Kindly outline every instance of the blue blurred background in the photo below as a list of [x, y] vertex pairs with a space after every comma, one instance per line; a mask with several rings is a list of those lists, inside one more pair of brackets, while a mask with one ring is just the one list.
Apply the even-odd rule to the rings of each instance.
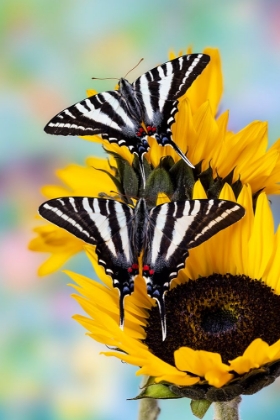
[[[27, 251], [27, 243], [32, 237], [32, 229], [36, 224], [34, 217], [38, 206], [43, 199], [39, 192], [41, 185], [55, 183], [54, 170], [71, 162], [82, 163], [87, 155], [102, 154], [102, 147], [73, 137], [65, 138], [45, 135], [43, 126], [59, 111], [84, 97], [86, 89], [94, 88], [98, 90], [111, 89], [116, 81], [92, 81], [90, 77], [123, 76], [144, 56], [145, 60], [132, 74], [130, 80], [168, 58], [167, 53], [172, 49], [177, 52], [191, 45], [196, 53], [208, 46], [219, 47], [222, 56], [225, 89], [221, 109], [230, 109], [230, 129], [239, 130], [254, 119], [268, 120], [270, 145], [280, 136], [279, 104], [280, 92], [280, 2], [276, 0], [236, 0], [231, 2], [204, 0], [143, 0], [139, 1], [119, 0], [24, 0], [3, 0], [0, 6], [1, 55], [0, 76], [1, 94], [0, 101], [1, 139], [0, 146], [1, 206], [0, 229], [0, 288], [0, 419], [19, 420], [120, 420], [137, 418], [138, 402], [125, 400], [138, 394], [139, 379], [134, 376], [136, 368], [98, 354], [105, 348], [84, 335], [83, 328], [70, 319], [72, 315], [82, 311], [70, 296], [67, 277], [61, 273], [41, 279], [36, 276], [37, 268], [46, 256]], [[242, 419], [278, 419], [280, 415], [279, 391], [280, 385], [279, 381], [254, 396], [243, 398]], [[162, 401], [160, 420], [192, 418], [188, 400]], [[77, 256], [66, 267], [92, 276], [89, 264], [83, 256]], [[279, 222], [279, 199], [271, 197], [275, 218]], [[213, 414], [211, 410], [204, 418], [211, 419]]]

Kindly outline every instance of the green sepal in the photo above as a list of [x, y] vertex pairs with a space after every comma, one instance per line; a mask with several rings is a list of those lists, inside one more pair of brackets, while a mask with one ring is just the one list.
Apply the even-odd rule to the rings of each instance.
[[218, 198], [221, 191], [225, 183], [222, 177], [217, 176], [214, 181], [212, 185], [208, 188], [207, 193], [208, 198]]
[[160, 163], [158, 166], [162, 168], [163, 168], [168, 171], [173, 167], [175, 163], [173, 158], [170, 156], [165, 156], [161, 158]]
[[213, 198], [218, 198], [222, 189], [227, 182], [230, 185], [232, 185], [232, 181], [233, 177], [234, 169], [224, 178], [220, 177], [218, 174], [213, 183], [208, 190], [207, 193], [209, 197], [210, 198], [215, 197]]
[[106, 152], [112, 156], [113, 156], [116, 162], [117, 166], [113, 168], [117, 171], [115, 176], [109, 173], [108, 171], [102, 170], [101, 171], [105, 172], [111, 179], [117, 187], [118, 191], [122, 196], [123, 201], [128, 202], [126, 203], [132, 204], [131, 197], [139, 197], [139, 179], [137, 173], [133, 167], [128, 162], [115, 152], [105, 150]]
[[234, 193], [236, 198], [237, 199], [242, 189], [243, 185], [240, 179], [239, 179], [233, 183], [231, 187], [232, 187]]
[[169, 384], [160, 383], [155, 383], [153, 377], [150, 377], [142, 390], [139, 395], [135, 397], [130, 399], [131, 400], [136, 400], [145, 398], [162, 399], [176, 399], [181, 398], [181, 397], [173, 393], [170, 389]]
[[199, 178], [204, 189], [208, 196], [208, 190], [212, 187], [214, 183], [213, 176], [213, 171], [211, 166], [209, 165], [208, 169], [207, 169], [199, 174], [198, 178]]
[[200, 161], [200, 162], [195, 165], [195, 169], [194, 170], [196, 174], [197, 175], [201, 173], [203, 160]]
[[229, 183], [227, 184], [232, 185], [233, 176], [235, 168], [224, 178], [223, 179], [224, 183]]
[[257, 200], [259, 196], [263, 190], [265, 188], [263, 188], [259, 190], [253, 194], [253, 207], [255, 213], [256, 208]]
[[211, 404], [211, 402], [205, 399], [200, 399], [202, 400], [192, 400], [190, 404], [190, 405], [192, 412], [197, 418], [202, 419], [208, 410]]
[[194, 175], [193, 171], [183, 160], [179, 160], [170, 170], [169, 173], [175, 189], [173, 195], [172, 200], [176, 201], [177, 200], [184, 200], [188, 199], [188, 200], [192, 199], [193, 188], [195, 183]]
[[[106, 173], [109, 177], [114, 183], [118, 192], [121, 194], [124, 194], [124, 191], [121, 182], [117, 179], [118, 178], [107, 171], [103, 169], [95, 168], [97, 170]], [[105, 193], [99, 193], [99, 197], [109, 197], [109, 195]]]
[[122, 162], [122, 167], [120, 175], [121, 175], [121, 181], [123, 185], [125, 195], [130, 198], [133, 197], [137, 197], [139, 193], [139, 180], [137, 175], [131, 166], [125, 161]]
[[149, 206], [155, 206], [157, 199], [159, 193], [165, 193], [169, 198], [172, 197], [174, 191], [173, 188], [173, 184], [170, 177], [169, 173], [164, 169], [160, 167], [153, 170], [148, 178], [145, 190], [145, 197], [147, 202]]

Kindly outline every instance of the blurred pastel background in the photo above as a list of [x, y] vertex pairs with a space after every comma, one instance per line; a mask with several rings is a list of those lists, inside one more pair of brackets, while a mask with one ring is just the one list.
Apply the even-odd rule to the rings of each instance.
[[[0, 7], [1, 54], [0, 77], [1, 94], [0, 101], [1, 140], [0, 145], [1, 236], [0, 241], [0, 419], [17, 420], [122, 420], [137, 418], [138, 402], [125, 400], [138, 394], [139, 378], [135, 377], [136, 368], [98, 354], [105, 348], [86, 336], [84, 330], [70, 318], [81, 310], [70, 296], [72, 290], [67, 286], [68, 278], [61, 273], [44, 278], [37, 278], [37, 268], [46, 256], [27, 251], [27, 243], [33, 237], [32, 228], [36, 225], [35, 216], [38, 205], [44, 200], [39, 191], [42, 185], [55, 182], [54, 171], [70, 162], [83, 163], [86, 156], [103, 153], [101, 147], [74, 137], [65, 138], [46, 135], [43, 130], [44, 125], [59, 111], [84, 97], [86, 89], [94, 88], [98, 90], [111, 89], [116, 81], [92, 81], [91, 77], [121, 77], [144, 56], [144, 62], [129, 76], [131, 81], [145, 71], [166, 60], [171, 49], [177, 52], [191, 45], [196, 53], [208, 46], [219, 47], [222, 56], [225, 89], [221, 109], [230, 109], [230, 128], [236, 131], [255, 119], [268, 120], [270, 145], [280, 136], [280, 2], [276, 0], [237, 0], [233, 1], [189, 0], [79, 0], [23, 0], [2, 0]], [[280, 380], [253, 396], [243, 398], [242, 419], [280, 419]], [[193, 418], [189, 409], [189, 400], [162, 401], [160, 420]], [[93, 277], [91, 266], [81, 254], [65, 266]], [[271, 197], [276, 223], [280, 222], [279, 199]], [[211, 408], [205, 419], [211, 419], [213, 415]]]

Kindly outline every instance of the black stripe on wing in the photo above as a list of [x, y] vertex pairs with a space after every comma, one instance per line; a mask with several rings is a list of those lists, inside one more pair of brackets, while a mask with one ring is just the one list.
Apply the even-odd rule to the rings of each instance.
[[[205, 54], [189, 54], [176, 58], [156, 67], [140, 76], [133, 84], [134, 89], [142, 95], [148, 94], [154, 98], [158, 98], [157, 102], [161, 100], [173, 100], [177, 99], [184, 94], [194, 81], [202, 72], [208, 64], [210, 60], [209, 56]], [[154, 104], [156, 109], [160, 110], [162, 106]]]
[[137, 142], [136, 133], [139, 128], [140, 122], [136, 122], [130, 115], [125, 102], [118, 91], [109, 91], [94, 95], [79, 102], [62, 111], [58, 114], [46, 125], [44, 130], [49, 134], [62, 135], [101, 135], [103, 139], [107, 140], [112, 143], [117, 143], [129, 147], [132, 154], [137, 147]]
[[166, 101], [174, 101], [183, 95], [208, 64], [210, 60], [210, 56], [203, 54], [191, 54], [189, 55], [185, 55], [167, 62], [162, 65], [158, 66], [139, 77], [132, 85], [140, 102], [142, 102], [144, 111], [145, 111], [144, 121], [146, 125], [155, 122], [154, 113], [158, 118], [159, 114], [163, 114], [165, 118], [164, 105]]
[[120, 297], [120, 326], [123, 327], [124, 321], [124, 306], [123, 302], [125, 296], [132, 293], [134, 289], [134, 278], [138, 273], [136, 269], [128, 271], [137, 261], [137, 252], [133, 248], [133, 243], [131, 240], [131, 226], [133, 222], [134, 212], [128, 205], [113, 200], [92, 198], [88, 197], [62, 197], [64, 198], [52, 199], [42, 204], [39, 209], [39, 214], [49, 221], [71, 233], [85, 242], [96, 246], [96, 251], [98, 258], [98, 263], [104, 267], [106, 273], [113, 279], [113, 286], [119, 289]]
[[188, 250], [197, 246], [204, 242], [220, 231], [226, 228], [239, 220], [244, 216], [245, 212], [244, 208], [233, 202], [222, 200], [214, 199], [212, 200], [194, 200], [168, 203], [155, 207], [150, 212], [150, 228], [147, 240], [147, 245], [144, 249], [143, 262], [143, 272], [147, 285], [147, 293], [153, 298], [157, 300], [160, 310], [163, 338], [164, 339], [166, 335], [166, 325], [164, 301], [164, 294], [170, 288], [170, 284], [173, 278], [177, 277], [179, 270], [185, 267], [185, 261], [188, 256]]
[[88, 135], [100, 135], [103, 139], [112, 143], [116, 143], [120, 146], [126, 146], [132, 154], [138, 154], [139, 160], [140, 172], [145, 186], [145, 174], [143, 164], [143, 155], [149, 150], [149, 145], [147, 142], [147, 134], [143, 131], [140, 137], [136, 134], [139, 132], [141, 121], [137, 121], [133, 118], [128, 110], [125, 99], [120, 95], [119, 91], [108, 91], [90, 97], [67, 108], [55, 116], [44, 128], [46, 133], [58, 135], [79, 135], [83, 136]]

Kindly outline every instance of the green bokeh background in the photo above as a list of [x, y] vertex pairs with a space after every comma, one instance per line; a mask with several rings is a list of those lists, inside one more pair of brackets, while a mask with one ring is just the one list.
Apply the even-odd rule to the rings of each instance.
[[[105, 348], [84, 335], [84, 330], [71, 319], [71, 315], [82, 312], [70, 295], [67, 276], [60, 273], [40, 280], [36, 275], [37, 268], [44, 256], [27, 251], [26, 245], [32, 236], [37, 206], [44, 200], [39, 192], [41, 185], [55, 182], [54, 170], [71, 162], [82, 163], [87, 155], [102, 155], [101, 147], [73, 137], [48, 136], [43, 130], [44, 125], [60, 110], [85, 97], [86, 88], [94, 88], [98, 90], [111, 89], [116, 81], [92, 81], [91, 77], [121, 77], [144, 56], [144, 62], [128, 76], [131, 81], [142, 73], [167, 59], [169, 50], [177, 52], [191, 46], [197, 53], [207, 46], [219, 47], [222, 56], [225, 89], [220, 111], [230, 108], [230, 129], [237, 131], [253, 120], [258, 119], [268, 121], [270, 145], [280, 136], [280, 2], [276, 0], [237, 0], [233, 1], [181, 0], [122, 0], [42, 0], [6, 1], [0, 2], [0, 37], [1, 49], [0, 82], [1, 89], [0, 106], [1, 137], [0, 144], [0, 230], [0, 330], [0, 420], [117, 420], [136, 419], [138, 402], [125, 400], [138, 394], [139, 378], [135, 377], [136, 368], [98, 354]], [[280, 382], [276, 381], [273, 385], [254, 396], [244, 397], [241, 410], [243, 420], [280, 419]], [[192, 418], [188, 400], [162, 401], [160, 420]], [[91, 267], [82, 255], [74, 258], [67, 266], [92, 277]], [[279, 223], [279, 199], [272, 197], [275, 225]], [[205, 418], [210, 419], [213, 414], [211, 409]]]

